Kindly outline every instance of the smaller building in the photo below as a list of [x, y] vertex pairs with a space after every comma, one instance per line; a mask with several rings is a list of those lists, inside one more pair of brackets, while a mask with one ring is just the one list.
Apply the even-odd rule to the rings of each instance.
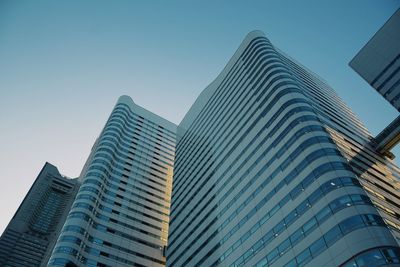
[[133, 102], [129, 96], [120, 96], [104, 128], [96, 141], [80, 176], [82, 184], [62, 229], [47, 266], [111, 267], [134, 266], [141, 266], [164, 267], [166, 262], [165, 249], [167, 244], [173, 168], [175, 155], [176, 125], [141, 107]]
[[350, 62], [350, 66], [388, 101], [400, 112], [400, 9], [398, 9], [382, 27], [367, 43]]
[[56, 167], [51, 164], [46, 162], [38, 176], [2, 235], [0, 239], [0, 266], [16, 266], [20, 267], [27, 266], [46, 266], [50, 255], [76, 194], [79, 187], [78, 179], [70, 179], [61, 175]]

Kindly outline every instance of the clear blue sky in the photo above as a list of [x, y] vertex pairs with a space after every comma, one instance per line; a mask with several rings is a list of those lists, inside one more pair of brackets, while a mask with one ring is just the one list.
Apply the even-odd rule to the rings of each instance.
[[326, 1], [322, 0], [226, 1], [56, 1], [28, 1], [0, 0], [0, 164], [1, 170], [0, 179], [0, 233], [4, 229], [46, 161], [55, 164], [65, 175], [73, 177], [78, 175], [118, 96], [125, 94], [130, 95], [136, 103], [178, 124], [197, 96], [220, 72], [248, 32], [255, 29], [263, 30], [275, 45], [324, 78], [360, 117], [372, 133], [376, 134], [397, 115], [396, 111], [348, 67], [348, 62], [394, 12], [400, 5], [398, 0], [346, 0]]

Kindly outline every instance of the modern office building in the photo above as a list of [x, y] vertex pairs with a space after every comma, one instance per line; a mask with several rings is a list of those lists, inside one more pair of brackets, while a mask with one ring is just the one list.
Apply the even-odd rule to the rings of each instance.
[[[349, 65], [395, 108], [400, 112], [400, 29], [400, 9], [398, 9], [381, 28], [358, 53], [352, 60]], [[377, 152], [392, 158], [395, 156], [389, 151], [400, 142], [400, 116], [399, 116], [374, 138], [373, 142]]]
[[39, 174], [28, 193], [2, 235], [0, 239], [0, 266], [30, 267], [37, 266], [46, 266], [50, 255], [70, 208], [79, 187], [79, 183], [77, 179], [70, 179], [65, 177], [60, 174], [57, 168], [49, 163], [46, 163]]
[[320, 78], [273, 46], [261, 31], [249, 33], [220, 75], [203, 91], [178, 127], [169, 237], [166, 266], [400, 266], [400, 179], [400, 171], [391, 160], [378, 154], [370, 144], [372, 136], [360, 121], [328, 85]]
[[350, 66], [358, 73], [389, 102], [400, 112], [400, 29], [400, 9], [398, 9], [391, 17], [371, 39], [367, 43], [350, 62]]
[[165, 266], [165, 248], [167, 241], [172, 180], [172, 175], [175, 152], [176, 125], [169, 122], [135, 104], [129, 96], [120, 97], [105, 126], [94, 146], [81, 175], [82, 183], [54, 249], [48, 266]]

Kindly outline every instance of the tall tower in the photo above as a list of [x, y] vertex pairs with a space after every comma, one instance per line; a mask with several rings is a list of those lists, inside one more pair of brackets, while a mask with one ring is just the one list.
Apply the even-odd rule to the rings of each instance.
[[0, 266], [13, 266], [17, 267], [46, 266], [50, 255], [69, 210], [79, 187], [79, 183], [77, 179], [70, 179], [65, 177], [60, 174], [57, 168], [49, 163], [46, 163], [42, 169], [28, 193], [2, 235], [0, 239]]
[[[400, 21], [400, 9], [398, 9], [381, 28], [356, 55], [350, 62], [350, 66], [363, 78], [396, 109], [400, 112]], [[375, 137], [375, 141], [376, 151], [389, 157], [394, 159], [394, 155], [389, 151], [400, 142], [400, 115], [394, 120]]]
[[178, 128], [167, 261], [168, 266], [373, 266], [400, 262], [399, 238], [400, 222], [399, 170], [392, 161], [379, 155], [370, 144], [371, 135], [351, 111], [327, 84], [311, 72], [275, 48], [261, 32], [255, 31], [247, 36], [220, 75], [203, 91], [180, 124]]
[[120, 97], [105, 126], [94, 146], [81, 176], [82, 184], [60, 235], [49, 262], [49, 266], [165, 266], [164, 248], [167, 242], [173, 165], [175, 152], [176, 125], [138, 106], [127, 96]]
[[376, 90], [380, 94], [400, 112], [400, 30], [400, 9], [398, 9], [381, 28], [375, 34], [350, 62], [350, 66]]

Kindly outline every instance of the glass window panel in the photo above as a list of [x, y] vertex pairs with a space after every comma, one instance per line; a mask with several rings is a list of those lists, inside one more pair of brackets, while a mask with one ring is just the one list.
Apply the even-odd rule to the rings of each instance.
[[297, 265], [296, 259], [293, 259], [285, 265], [283, 266], [286, 267], [296, 267]]
[[359, 267], [378, 266], [382, 265], [386, 263], [385, 259], [378, 249], [370, 252], [360, 256], [356, 258], [356, 262]]
[[310, 204], [313, 205], [320, 199], [323, 194], [321, 190], [321, 189], [318, 188], [318, 189], [311, 194], [308, 199], [309, 199]]
[[273, 250], [267, 255], [268, 263], [271, 264], [277, 259], [278, 255], [279, 255], [278, 250], [276, 247], [274, 250]]
[[352, 231], [360, 226], [364, 224], [362, 219], [360, 216], [356, 216], [348, 219], [347, 219], [341, 223], [340, 222], [340, 227], [344, 235]]
[[303, 201], [296, 209], [296, 210], [299, 215], [300, 216], [306, 212], [308, 210], [309, 206], [308, 201]]
[[259, 267], [263, 267], [267, 266], [268, 262], [267, 258], [262, 259], [260, 262], [258, 262], [256, 266]]
[[340, 230], [339, 226], [336, 226], [333, 228], [324, 235], [324, 238], [328, 247], [329, 247], [339, 239], [342, 237], [342, 232]]
[[355, 183], [352, 178], [347, 177], [343, 177], [342, 176], [341, 181], [344, 186], [351, 185], [355, 184]]
[[390, 248], [383, 248], [385, 249], [381, 249], [382, 254], [386, 257], [388, 263], [400, 263], [400, 252], [399, 250], [395, 251], [394, 249]]
[[313, 218], [307, 222], [303, 227], [304, 234], [307, 235], [318, 226], [317, 222], [315, 218]]
[[364, 222], [368, 225], [376, 225], [375, 219], [373, 215], [371, 214], [367, 214], [363, 215]]
[[342, 266], [344, 267], [357, 267], [357, 265], [355, 261], [356, 260], [352, 260], [347, 263]]
[[296, 211], [292, 211], [289, 215], [288, 214], [284, 220], [287, 226], [288, 226], [295, 220], [297, 216], [297, 212]]
[[304, 236], [302, 230], [303, 229], [299, 229], [291, 235], [290, 239], [292, 243], [292, 245], [294, 245]]
[[255, 254], [256, 253], [263, 247], [263, 242], [264, 241], [260, 240], [254, 244], [252, 248], [253, 248]]
[[246, 261], [246, 259], [250, 257], [253, 253], [253, 252], [251, 249], [249, 250], [243, 255], [244, 261]]
[[285, 205], [291, 198], [290, 195], [286, 195], [279, 203], [279, 204], [281, 207]]
[[315, 216], [318, 221], [320, 224], [326, 220], [331, 214], [331, 211], [329, 207], [326, 207], [324, 208], [318, 212], [316, 216]]
[[281, 222], [279, 224], [274, 227], [274, 233], [277, 234], [281, 233], [285, 228], [284, 224], [285, 223]]
[[274, 234], [272, 229], [271, 231], [269, 231], [263, 238], [263, 242], [266, 243], [267, 243], [273, 238]]
[[300, 266], [304, 266], [310, 259], [311, 261], [311, 254], [309, 250], [310, 249], [307, 249], [304, 251], [296, 257], [296, 259], [299, 267]]
[[278, 248], [280, 255], [282, 255], [289, 249], [291, 244], [290, 245], [290, 241], [291, 240], [287, 239], [281, 243]]
[[360, 204], [364, 203], [364, 201], [361, 195], [352, 195], [350, 196], [353, 204]]
[[323, 251], [326, 249], [326, 245], [324, 239], [322, 238], [320, 238], [310, 246], [310, 250], [312, 255], [314, 258], [318, 255]]
[[304, 188], [307, 188], [314, 180], [314, 176], [315, 175], [311, 174], [309, 175], [304, 179], [302, 183]]
[[303, 189], [301, 184], [297, 186], [290, 192], [290, 194], [292, 198], [293, 199], [294, 199], [301, 193]]

